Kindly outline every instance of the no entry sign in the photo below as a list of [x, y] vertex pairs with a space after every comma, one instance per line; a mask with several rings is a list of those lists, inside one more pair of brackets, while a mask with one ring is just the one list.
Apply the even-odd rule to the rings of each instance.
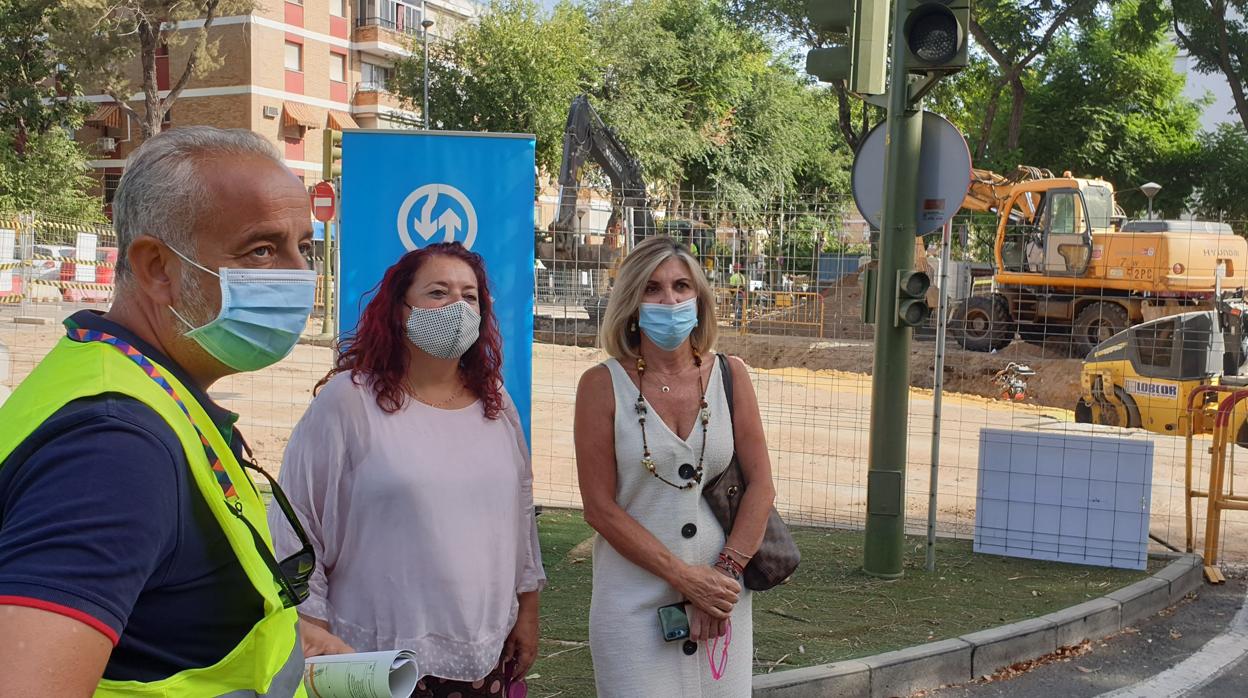
[[311, 195], [311, 204], [314, 217], [317, 221], [326, 222], [331, 221], [334, 217], [336, 205], [336, 196], [332, 184], [324, 180], [314, 185]]

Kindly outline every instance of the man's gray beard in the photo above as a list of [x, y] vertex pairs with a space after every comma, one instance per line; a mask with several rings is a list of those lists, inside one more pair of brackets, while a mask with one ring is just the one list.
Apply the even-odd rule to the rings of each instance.
[[[202, 284], [209, 275], [201, 270], [189, 265], [183, 265], [180, 280], [181, 298], [174, 308], [191, 326], [181, 322], [176, 323], [179, 336], [183, 336], [196, 328], [202, 327], [213, 320], [219, 312], [211, 308]], [[217, 281], [216, 277], [211, 277], [213, 281]]]

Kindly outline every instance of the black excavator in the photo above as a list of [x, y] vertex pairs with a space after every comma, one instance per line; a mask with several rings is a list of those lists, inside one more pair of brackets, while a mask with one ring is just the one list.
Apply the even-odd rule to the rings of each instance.
[[[689, 245], [701, 261], [711, 252], [714, 245], [714, 229], [703, 223], [684, 220], [667, 219], [657, 225], [649, 200], [641, 166], [628, 150], [616, 132], [606, 125], [590, 103], [587, 94], [573, 98], [565, 128], [562, 161], [559, 175], [560, 195], [557, 214], [549, 229], [553, 241], [551, 255], [538, 255], [559, 262], [574, 262], [579, 271], [591, 268], [608, 269], [612, 280], [620, 257], [642, 240], [660, 234], [670, 235]], [[578, 199], [582, 167], [591, 158], [610, 180], [612, 193], [612, 213], [607, 225], [608, 239], [604, 245], [586, 245], [580, 239], [578, 223]], [[595, 296], [583, 304], [592, 320], [599, 320], [606, 305], [607, 296]], [[614, 239], [617, 230], [628, 239]], [[621, 225], [625, 216], [629, 225]]]
[[550, 226], [555, 238], [555, 248], [558, 253], [570, 252], [577, 230], [577, 208], [581, 171], [587, 158], [592, 158], [610, 180], [612, 187], [613, 211], [607, 230], [613, 229], [620, 212], [630, 216], [633, 245], [658, 231], [649, 202], [640, 164], [629, 152], [617, 134], [605, 124], [590, 103], [587, 95], [579, 95], [572, 102], [565, 127], [562, 162], [559, 175], [560, 199], [556, 218]]

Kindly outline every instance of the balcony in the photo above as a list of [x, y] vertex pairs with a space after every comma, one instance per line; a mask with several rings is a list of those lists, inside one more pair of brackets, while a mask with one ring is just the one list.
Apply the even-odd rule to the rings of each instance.
[[357, 17], [351, 40], [363, 51], [391, 59], [405, 57], [411, 55], [411, 47], [420, 41], [422, 30], [420, 26], [404, 26], [400, 20], [380, 17]]
[[400, 96], [387, 91], [383, 85], [370, 82], [361, 82], [356, 84], [354, 93], [351, 101], [353, 112], [372, 113], [396, 110], [415, 115], [404, 102]]

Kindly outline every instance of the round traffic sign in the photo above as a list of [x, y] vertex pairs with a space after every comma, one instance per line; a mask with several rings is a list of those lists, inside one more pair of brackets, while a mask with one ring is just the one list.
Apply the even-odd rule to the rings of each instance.
[[331, 221], [334, 217], [336, 206], [336, 195], [332, 184], [326, 181], [322, 181], [314, 185], [311, 194], [311, 203], [313, 214], [316, 220], [323, 222]]
[[[923, 112], [922, 143], [919, 157], [916, 210], [916, 236], [922, 236], [940, 229], [961, 207], [971, 183], [971, 159], [967, 143], [956, 127], [938, 114]], [[872, 129], [860, 147], [854, 161], [851, 180], [855, 202], [864, 219], [875, 229], [881, 229], [884, 204], [886, 122], [882, 122]]]

